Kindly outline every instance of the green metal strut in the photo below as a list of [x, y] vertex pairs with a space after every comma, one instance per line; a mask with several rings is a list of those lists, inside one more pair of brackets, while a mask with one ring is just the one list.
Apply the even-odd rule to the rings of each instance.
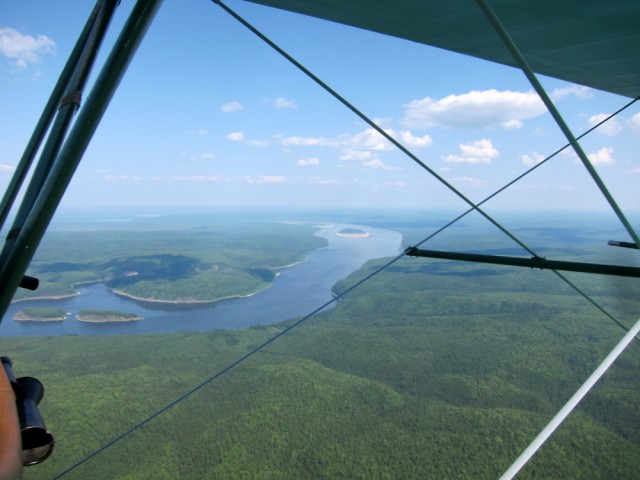
[[413, 247], [410, 247], [405, 250], [406, 255], [411, 256], [452, 260], [503, 265], [576, 272], [609, 275], [633, 277], [640, 277], [640, 268], [615, 265], [585, 263], [548, 260], [541, 257], [524, 258], [465, 253], [436, 251], [432, 250], [424, 250]]
[[93, 135], [128, 66], [161, 4], [162, 0], [137, 1], [97, 79], [94, 86], [78, 116], [71, 131], [56, 160], [41, 191], [0, 272], [0, 315], [4, 314], [18, 285], [28, 266]]

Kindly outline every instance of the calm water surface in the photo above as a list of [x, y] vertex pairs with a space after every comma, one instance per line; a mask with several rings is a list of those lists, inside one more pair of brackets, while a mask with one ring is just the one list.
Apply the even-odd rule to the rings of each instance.
[[[321, 227], [316, 234], [327, 239], [330, 246], [311, 253], [303, 262], [284, 269], [268, 288], [251, 297], [227, 300], [208, 305], [170, 306], [159, 304], [143, 304], [115, 295], [101, 283], [79, 288], [80, 295], [65, 300], [20, 302], [10, 306], [0, 326], [2, 336], [86, 335], [205, 331], [221, 329], [237, 329], [257, 325], [272, 324], [292, 318], [306, 315], [332, 299], [331, 287], [338, 281], [358, 269], [368, 260], [397, 255], [400, 251], [402, 235], [394, 231], [355, 225], [336, 224]], [[77, 321], [74, 316], [82, 309], [98, 309], [124, 311], [138, 314], [143, 320], [134, 322], [97, 324]], [[71, 314], [64, 322], [21, 322], [13, 320], [15, 313], [28, 306], [49, 306], [63, 309]], [[355, 228], [364, 230], [371, 235], [366, 238], [346, 238], [335, 235], [343, 228]]]

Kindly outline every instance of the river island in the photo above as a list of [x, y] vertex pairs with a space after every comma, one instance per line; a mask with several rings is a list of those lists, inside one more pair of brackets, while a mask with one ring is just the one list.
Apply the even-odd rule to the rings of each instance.
[[345, 228], [341, 230], [335, 235], [349, 238], [365, 238], [371, 235], [366, 231], [354, 228]]
[[29, 307], [21, 310], [14, 315], [12, 319], [19, 321], [49, 322], [57, 322], [66, 320], [68, 313], [63, 310], [57, 308], [41, 307]]
[[117, 322], [129, 322], [143, 320], [137, 314], [107, 310], [98, 310], [88, 309], [86, 310], [80, 310], [75, 318], [82, 322], [96, 323]]

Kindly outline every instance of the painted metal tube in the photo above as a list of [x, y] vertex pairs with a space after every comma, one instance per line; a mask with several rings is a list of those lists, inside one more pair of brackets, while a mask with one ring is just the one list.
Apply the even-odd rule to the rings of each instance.
[[500, 478], [500, 480], [512, 480], [517, 474], [568, 416], [578, 404], [603, 375], [629, 344], [640, 331], [640, 319], [635, 324], [620, 341], [603, 361], [556, 415], [515, 461], [505, 472]]
[[80, 106], [80, 99], [101, 44], [104, 38], [117, 4], [117, 0], [105, 0], [101, 5], [84, 44], [82, 51], [76, 62], [74, 73], [67, 83], [61, 103], [41, 155], [10, 230], [0, 256], [0, 265], [2, 265], [10, 252], [17, 237], [42, 189], [62, 145], [66, 134], [77, 111]]
[[527, 258], [500, 256], [477, 254], [426, 250], [410, 247], [404, 252], [409, 256], [452, 260], [513, 266], [576, 272], [631, 277], [640, 277], [640, 268], [616, 265], [586, 263], [562, 261], [549, 260], [539, 257]]
[[588, 159], [586, 154], [541, 84], [526, 60], [519, 50], [509, 34], [489, 4], [486, 0], [476, 0], [478, 5], [494, 28], [508, 50], [544, 103], [548, 110], [567, 139], [592, 178], [636, 245], [640, 247], [640, 238], [620, 208], [593, 166]]
[[48, 178], [0, 274], [0, 283], [4, 287], [0, 293], [0, 314], [4, 314], [16, 289], [30, 262], [93, 135], [128, 66], [161, 4], [162, 0], [137, 1], [100, 74], [93, 88], [80, 112]]
[[105, 0], [98, 0], [95, 7], [85, 25], [56, 84], [36, 126], [6, 190], [0, 205], [0, 228], [2, 228], [37, 152], [47, 132], [62, 99], [65, 91], [74, 72], [101, 7]]

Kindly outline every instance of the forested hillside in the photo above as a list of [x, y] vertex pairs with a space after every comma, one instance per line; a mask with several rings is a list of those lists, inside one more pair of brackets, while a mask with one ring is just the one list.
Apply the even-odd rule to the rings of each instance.
[[[342, 300], [337, 307], [312, 319], [112, 447], [68, 474], [67, 478], [115, 479], [234, 478], [360, 478], [471, 479], [498, 478], [625, 333], [549, 272], [403, 259]], [[1, 351], [12, 356], [17, 374], [38, 376], [47, 387], [42, 411], [57, 439], [55, 454], [43, 464], [27, 469], [25, 479], [50, 478], [201, 382], [281, 329], [282, 325], [206, 334], [22, 339], [0, 340]], [[634, 343], [571, 417], [523, 470], [519, 478], [635, 479], [640, 465], [640, 353]], [[616, 315], [630, 323], [640, 306], [630, 283], [627, 298], [613, 306]], [[598, 299], [610, 304], [600, 282], [584, 279], [585, 288]], [[377, 266], [374, 261], [335, 287], [338, 292]]]
[[79, 231], [54, 231], [48, 233], [28, 273], [40, 279], [38, 291], [17, 290], [16, 298], [49, 297], [72, 295], [76, 292], [76, 286], [83, 283], [102, 282], [121, 293], [144, 299], [185, 302], [218, 300], [222, 298], [252, 294], [268, 286], [276, 273], [271, 269], [300, 261], [310, 252], [326, 245], [326, 240], [313, 235], [314, 227], [307, 225], [297, 225], [274, 222], [217, 222], [204, 227], [179, 229], [169, 222], [161, 228], [156, 223], [146, 229]]

